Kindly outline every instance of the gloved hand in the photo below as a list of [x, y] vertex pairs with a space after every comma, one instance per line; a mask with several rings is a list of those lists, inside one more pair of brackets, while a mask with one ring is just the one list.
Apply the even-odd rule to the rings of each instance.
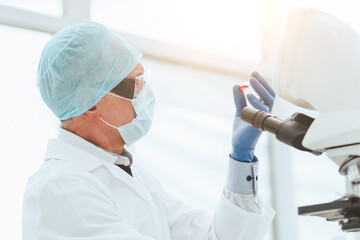
[[[239, 90], [239, 85], [235, 85], [233, 88], [233, 92], [234, 100], [236, 108], [236, 113], [233, 125], [232, 138], [232, 145], [233, 147], [231, 155], [232, 158], [238, 161], [245, 162], [252, 162], [254, 157], [254, 149], [257, 142], [261, 134], [261, 131], [254, 128], [241, 120], [240, 116], [242, 109], [246, 106], [246, 102], [245, 98], [244, 93]], [[253, 72], [249, 81], [252, 88], [253, 88], [260, 98], [260, 100], [256, 98], [253, 94], [249, 94], [246, 96], [251, 105], [255, 108], [262, 111], [271, 112], [273, 105], [275, 96], [275, 92], [259, 73]]]

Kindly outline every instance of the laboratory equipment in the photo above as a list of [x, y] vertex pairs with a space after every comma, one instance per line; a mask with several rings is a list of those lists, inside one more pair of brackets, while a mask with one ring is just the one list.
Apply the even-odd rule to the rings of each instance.
[[279, 140], [298, 149], [318, 155], [324, 152], [339, 168], [339, 173], [346, 178], [346, 192], [345, 196], [335, 201], [327, 203], [301, 207], [297, 208], [299, 214], [323, 217], [330, 221], [338, 221], [345, 232], [360, 231], [360, 96], [359, 92], [360, 86], [360, 38], [358, 33], [342, 21], [326, 13], [311, 9], [303, 8], [295, 8], [290, 14], [284, 33], [279, 53], [273, 85], [277, 94], [286, 100], [296, 105], [308, 109], [315, 110], [320, 114], [315, 119], [300, 113], [296, 113], [291, 117], [283, 121], [267, 113], [246, 108], [243, 110], [241, 118], [258, 129], [274, 133]]

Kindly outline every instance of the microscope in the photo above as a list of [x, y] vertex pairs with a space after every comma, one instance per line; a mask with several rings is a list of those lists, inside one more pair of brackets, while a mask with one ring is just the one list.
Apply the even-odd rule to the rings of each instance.
[[337, 18], [316, 10], [304, 8], [295, 8], [290, 14], [281, 43], [273, 86], [277, 94], [284, 99], [300, 107], [317, 111], [319, 115], [315, 119], [302, 113], [295, 113], [287, 119], [282, 120], [270, 114], [248, 107], [244, 108], [241, 114], [243, 120], [258, 129], [274, 134], [279, 141], [303, 151], [318, 155], [325, 153], [339, 168], [339, 174], [345, 176], [346, 188], [346, 195], [334, 202], [298, 207], [298, 214], [322, 217], [330, 221], [338, 221], [343, 231], [348, 232], [360, 231], [360, 35], [349, 26]]

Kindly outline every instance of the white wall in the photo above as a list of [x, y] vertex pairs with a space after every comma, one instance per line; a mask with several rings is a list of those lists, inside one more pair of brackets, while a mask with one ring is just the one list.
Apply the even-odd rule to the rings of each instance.
[[37, 67], [41, 51], [45, 43], [49, 39], [50, 35], [24, 30], [0, 26], [0, 36], [1, 40], [0, 49], [0, 77], [2, 85], [1, 88], [0, 100], [2, 107], [0, 122], [0, 136], [1, 156], [0, 179], [0, 239], [21, 239], [21, 213], [22, 199], [27, 179], [39, 166], [44, 153], [47, 139], [56, 135], [57, 125], [57, 120], [46, 107], [41, 99], [36, 86], [36, 77]]

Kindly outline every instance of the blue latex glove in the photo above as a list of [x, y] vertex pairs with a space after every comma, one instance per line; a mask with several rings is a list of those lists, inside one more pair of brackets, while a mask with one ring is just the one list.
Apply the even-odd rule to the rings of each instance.
[[[239, 90], [239, 85], [235, 85], [233, 88], [233, 92], [234, 100], [236, 108], [236, 113], [233, 125], [232, 138], [232, 144], [233, 148], [232, 150], [231, 157], [236, 160], [243, 162], [252, 162], [254, 157], [254, 149], [257, 142], [261, 134], [261, 131], [254, 128], [241, 120], [240, 116], [242, 109], [246, 106], [246, 102], [245, 98], [244, 93]], [[270, 112], [273, 106], [275, 95], [276, 95], [274, 91], [261, 75], [256, 72], [253, 72], [249, 81], [251, 86], [260, 98], [260, 100], [256, 98], [253, 94], [249, 94], [246, 96], [250, 104], [255, 108], [263, 111]]]

